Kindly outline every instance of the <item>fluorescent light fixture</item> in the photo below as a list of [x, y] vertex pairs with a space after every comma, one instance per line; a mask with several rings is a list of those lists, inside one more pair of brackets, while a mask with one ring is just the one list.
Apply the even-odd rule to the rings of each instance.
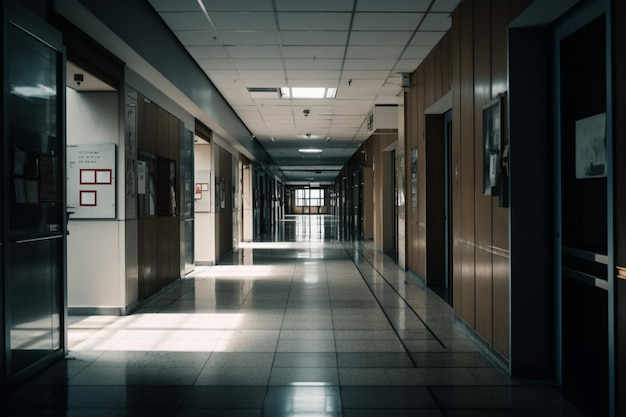
[[300, 151], [298, 152], [303, 153], [321, 153], [322, 151], [322, 149], [316, 148], [302, 148], [298, 150]]
[[320, 99], [325, 97], [326, 88], [304, 87], [291, 87], [291, 93], [293, 98], [314, 99]]
[[47, 98], [56, 96], [56, 90], [53, 89], [45, 85], [38, 84], [34, 87], [30, 86], [12, 86], [11, 91], [12, 94], [26, 98]]
[[280, 87], [280, 94], [281, 98], [286, 99], [332, 99], [336, 97], [337, 88], [315, 87]]

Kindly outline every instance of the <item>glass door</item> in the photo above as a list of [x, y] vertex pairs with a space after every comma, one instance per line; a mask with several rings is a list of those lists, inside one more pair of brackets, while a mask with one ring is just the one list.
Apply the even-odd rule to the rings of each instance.
[[612, 228], [608, 214], [610, 164], [607, 157], [610, 144], [607, 125], [607, 95], [606, 16], [599, 6], [585, 9], [561, 22], [556, 35], [556, 67], [558, 117], [556, 121], [558, 149], [556, 153], [559, 179], [557, 186], [557, 217], [560, 221], [557, 250], [559, 255], [561, 318], [561, 374], [564, 393], [573, 402], [591, 415], [609, 415], [609, 278], [609, 232]]
[[33, 372], [65, 351], [65, 259], [66, 237], [65, 180], [64, 93], [65, 89], [64, 64], [60, 38], [43, 23], [37, 24], [35, 18], [5, 9], [3, 28], [6, 49], [3, 50], [4, 71], [3, 88], [4, 111], [3, 118], [3, 146], [5, 182], [3, 186], [3, 270], [5, 317], [5, 380], [11, 381]]

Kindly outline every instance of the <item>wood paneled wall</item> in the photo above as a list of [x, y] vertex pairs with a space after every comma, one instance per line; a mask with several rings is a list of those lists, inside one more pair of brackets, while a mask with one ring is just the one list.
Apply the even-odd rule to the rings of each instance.
[[[405, 109], [406, 131], [406, 175], [408, 210], [407, 221], [407, 266], [428, 281], [426, 260], [428, 227], [427, 216], [425, 111], [452, 90], [453, 130], [451, 155], [453, 300], [455, 312], [504, 358], [509, 355], [508, 308], [508, 259], [508, 209], [499, 207], [498, 197], [483, 196], [482, 191], [482, 106], [505, 91], [507, 78], [506, 29], [514, 17], [530, 4], [531, 0], [516, 0], [505, 2], [494, 0], [463, 0], [452, 15], [452, 28], [411, 76], [411, 89], [406, 95]], [[411, 207], [411, 151], [415, 146], [418, 151], [418, 207]]]
[[216, 261], [229, 253], [233, 250], [233, 212], [232, 203], [233, 199], [232, 192], [232, 154], [216, 145], [212, 148], [216, 152], [214, 160], [216, 164], [215, 167], [215, 178], [222, 177], [225, 179], [226, 196], [225, 197], [225, 208], [215, 212], [215, 237]]
[[[181, 191], [179, 186], [176, 192], [176, 204], [178, 208], [175, 216], [139, 217], [138, 223], [139, 298], [143, 299], [181, 277], [180, 256], [180, 250], [181, 242], [179, 209], [181, 205]], [[177, 170], [177, 180], [180, 185], [180, 167], [181, 121], [151, 101], [138, 97], [138, 120], [137, 145], [139, 151], [143, 151], [175, 161]]]
[[384, 248], [383, 237], [383, 204], [389, 204], [389, 200], [385, 201], [383, 194], [385, 179], [394, 175], [394, 172], [385, 172], [384, 165], [384, 158], [389, 156], [385, 154], [384, 149], [394, 143], [397, 139], [397, 133], [392, 133], [388, 134], [375, 134], [370, 137], [367, 142], [368, 146], [368, 159], [371, 159], [373, 170], [373, 214], [373, 225], [372, 236], [376, 245], [380, 248]]

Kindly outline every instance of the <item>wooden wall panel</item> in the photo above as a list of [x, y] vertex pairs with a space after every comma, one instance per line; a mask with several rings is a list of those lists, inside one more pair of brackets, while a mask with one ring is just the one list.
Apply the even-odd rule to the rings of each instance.
[[445, 193], [444, 130], [444, 120], [443, 115], [430, 114], [425, 116], [426, 144], [425, 148], [426, 154], [426, 188], [425, 192], [426, 208], [426, 272], [425, 277], [428, 285], [444, 285], [445, 269], [446, 262], [445, 257], [445, 232], [444, 228], [445, 212]]
[[418, 86], [417, 107], [417, 125], [416, 123], [417, 133], [418, 163], [417, 162], [418, 188], [418, 221], [421, 225], [425, 223], [425, 211], [426, 207], [425, 202], [426, 195], [425, 190], [425, 158], [426, 154], [425, 150], [424, 131], [424, 121], [425, 101], [424, 97], [427, 89], [426, 72], [418, 70], [417, 77]]
[[176, 161], [180, 160], [181, 144], [181, 123], [179, 119], [174, 116], [170, 114], [168, 122], [168, 137], [169, 135], [168, 148], [167, 153], [163, 155], [166, 156], [170, 159]]
[[157, 231], [157, 254], [156, 271], [158, 284], [159, 288], [165, 286], [169, 280], [170, 266], [170, 248], [172, 244], [170, 240], [169, 217], [156, 217]]
[[452, 214], [453, 256], [452, 265], [453, 269], [452, 273], [453, 289], [453, 304], [455, 312], [460, 315], [462, 310], [462, 258], [461, 214], [462, 208], [460, 170], [461, 148], [461, 115], [463, 112], [461, 105], [461, 78], [460, 74], [461, 70], [460, 47], [460, 17], [458, 13], [453, 13], [452, 18], [452, 27], [450, 31], [451, 71], [451, 83], [453, 94], [452, 146]]
[[474, 44], [482, 46], [474, 48], [474, 72], [473, 76], [474, 82], [474, 101], [473, 105], [474, 125], [473, 131], [475, 144], [474, 148], [475, 202], [475, 242], [478, 247], [487, 248], [491, 247], [491, 240], [492, 200], [497, 198], [483, 195], [483, 133], [482, 118], [483, 106], [491, 100], [491, 75], [490, 22], [490, 6], [491, 0], [474, 0]]
[[452, 88], [451, 80], [452, 78], [452, 61], [451, 57], [450, 32], [448, 32], [442, 39], [440, 44], [442, 49], [441, 58], [441, 95], [444, 95], [449, 92]]
[[413, 205], [412, 199], [411, 166], [411, 153], [413, 148], [417, 146], [416, 128], [417, 118], [417, 92], [416, 77], [414, 73], [411, 77], [411, 88], [405, 95], [406, 99], [405, 106], [405, 156], [406, 199], [407, 205], [407, 232], [406, 241], [408, 245], [406, 252], [406, 261], [408, 269], [413, 271], [417, 271], [417, 251], [416, 238], [417, 228], [415, 227], [417, 222], [417, 212]]
[[460, 105], [461, 109], [460, 114], [461, 123], [460, 130], [461, 138], [460, 165], [462, 210], [461, 215], [461, 236], [464, 241], [471, 242], [474, 238], [474, 156], [474, 94], [473, 79], [474, 75], [473, 68], [473, 11], [471, 2], [461, 2], [460, 10], [461, 16], [460, 28], [461, 32], [460, 36], [461, 42], [460, 49], [461, 69], [460, 76], [461, 100]]
[[418, 156], [417, 164], [418, 214], [417, 218], [418, 224], [418, 233], [417, 240], [418, 244], [417, 263], [417, 267], [416, 271], [420, 277], [425, 277], [425, 268], [426, 250], [425, 239], [426, 205], [425, 156], [426, 158], [424, 135], [424, 122], [425, 96], [428, 91], [432, 91], [432, 86], [427, 80], [427, 74], [430, 75], [428, 68], [418, 71], [416, 75], [417, 81], [417, 112], [416, 129]]
[[233, 249], [232, 211], [232, 182], [231, 178], [232, 174], [232, 155], [227, 151], [218, 146], [213, 147], [217, 152], [217, 165], [215, 173], [216, 177], [224, 177], [226, 190], [226, 208], [221, 211], [216, 213], [215, 229], [216, 259], [223, 257]]
[[474, 244], [475, 220], [474, 162], [474, 115], [473, 108], [474, 104], [473, 69], [473, 11], [472, 2], [462, 2], [459, 8], [460, 18], [460, 88], [461, 98], [460, 102], [461, 114], [460, 149], [461, 213], [461, 230], [462, 248], [461, 263], [462, 275], [461, 292], [462, 302], [461, 317], [471, 326], [475, 326], [475, 248]]
[[169, 132], [169, 119], [170, 115], [167, 111], [160, 107], [158, 107], [157, 114], [157, 123], [156, 142], [157, 140], [156, 153], [160, 156], [169, 157], [169, 141], [170, 137]]
[[443, 77], [442, 62], [443, 48], [441, 43], [437, 44], [433, 51], [434, 53], [432, 58], [434, 69], [433, 80], [432, 80], [434, 88], [434, 96], [432, 102], [426, 101], [427, 108], [431, 105], [443, 95], [443, 91], [442, 78]]
[[476, 321], [476, 329], [489, 343], [493, 343], [493, 296], [492, 273], [492, 252], [477, 247], [475, 250], [475, 291], [476, 309], [475, 313]]
[[140, 118], [141, 122], [137, 125], [142, 126], [141, 132], [138, 132], [138, 149], [153, 153], [156, 153], [156, 143], [157, 121], [157, 106], [153, 103], [141, 97], [138, 101], [141, 111]]
[[509, 264], [509, 257], [500, 255], [496, 253], [492, 255], [493, 263], [493, 346], [504, 358], [509, 358]]
[[168, 217], [169, 225], [169, 235], [171, 244], [169, 250], [169, 265], [170, 269], [168, 274], [169, 278], [168, 283], [170, 283], [181, 277], [181, 269], [185, 269], [181, 264], [181, 226], [179, 217]]
[[[180, 265], [180, 216], [169, 216], [146, 217], [138, 219], [138, 256], [139, 278], [139, 298], [143, 299], [159, 290], [181, 276]], [[139, 102], [139, 113], [138, 150], [174, 160], [179, 171], [180, 137], [180, 121], [165, 110], [148, 100], [141, 98]], [[180, 190], [177, 190], [177, 207], [180, 208]]]
[[509, 2], [495, 1], [491, 1], [491, 14], [493, 17], [491, 21], [491, 47], [492, 51], [491, 68], [492, 75], [491, 84], [491, 94], [492, 98], [506, 91], [507, 85], [507, 37], [502, 35], [506, 33], [509, 22], [506, 18], [510, 6]]
[[474, 244], [476, 248], [476, 295], [476, 329], [487, 341], [492, 342], [492, 319], [492, 262], [491, 258], [492, 236], [492, 200], [497, 197], [483, 196], [483, 138], [482, 111], [483, 107], [491, 98], [491, 85], [490, 6], [491, 0], [474, 0], [473, 9], [473, 21], [474, 45], [482, 45], [473, 48], [474, 56], [474, 106], [473, 110], [474, 118], [474, 168], [475, 182], [474, 186], [475, 194], [475, 227]]
[[[471, 243], [461, 242], [460, 246], [461, 252], [460, 258], [461, 278], [460, 287], [461, 285], [461, 301], [460, 316], [466, 323], [472, 327], [475, 327], [475, 248]], [[456, 281], [454, 285], [458, 285]]]
[[140, 269], [139, 282], [139, 295], [140, 299], [148, 296], [158, 289], [156, 269], [157, 259], [158, 255], [157, 250], [157, 223], [156, 218], [144, 218], [139, 221], [139, 236], [140, 240], [139, 249], [139, 265]]
[[[424, 94], [423, 98], [424, 102], [424, 108], [426, 108], [435, 102], [436, 93], [435, 70], [435, 55], [436, 49], [435, 49], [429, 59], [425, 60], [422, 66], [423, 70], [419, 69], [418, 68], [418, 72], [423, 72], [423, 81], [422, 84], [424, 88]], [[423, 112], [417, 114], [419, 115], [423, 115]]]

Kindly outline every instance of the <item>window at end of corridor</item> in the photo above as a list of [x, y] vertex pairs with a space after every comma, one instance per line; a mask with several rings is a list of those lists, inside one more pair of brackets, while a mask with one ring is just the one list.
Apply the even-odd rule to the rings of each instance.
[[324, 206], [325, 204], [324, 197], [324, 189], [296, 189], [295, 200], [295, 205], [299, 207]]

